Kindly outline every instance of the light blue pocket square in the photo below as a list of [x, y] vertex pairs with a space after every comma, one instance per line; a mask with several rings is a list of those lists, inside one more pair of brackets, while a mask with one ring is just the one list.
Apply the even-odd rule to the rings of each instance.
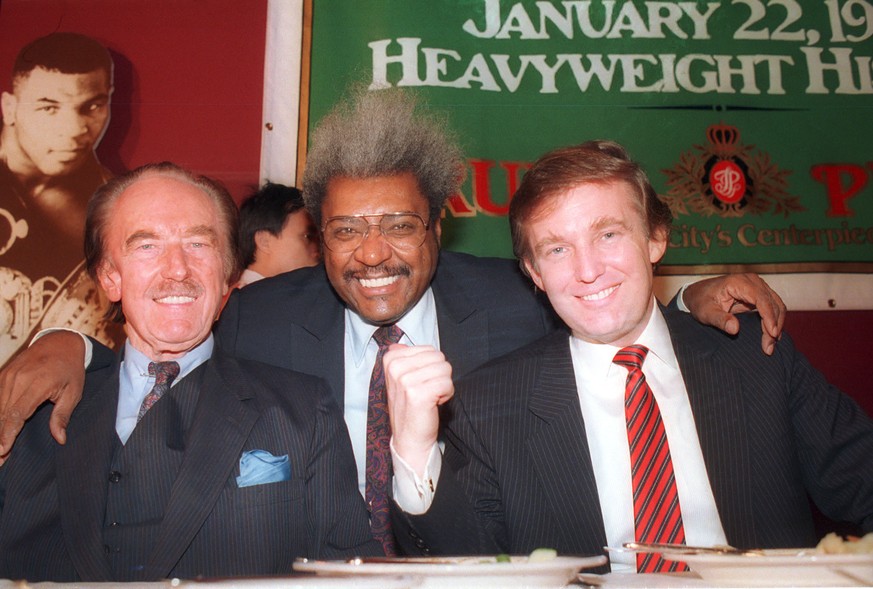
[[291, 467], [288, 455], [276, 456], [265, 450], [251, 450], [243, 453], [240, 459], [240, 475], [236, 479], [239, 488], [270, 483], [285, 481], [291, 479]]

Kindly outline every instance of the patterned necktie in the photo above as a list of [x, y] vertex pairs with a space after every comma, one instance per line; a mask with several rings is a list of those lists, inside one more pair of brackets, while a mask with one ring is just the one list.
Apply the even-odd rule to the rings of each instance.
[[144, 399], [138, 413], [137, 421], [141, 420], [148, 410], [160, 399], [162, 395], [168, 391], [174, 380], [178, 375], [180, 370], [179, 364], [174, 361], [168, 361], [166, 362], [150, 362], [148, 366], [148, 372], [150, 376], [154, 376], [155, 380], [154, 386]]
[[[678, 495], [667, 437], [657, 402], [648, 385], [641, 368], [649, 349], [640, 345], [633, 345], [622, 349], [616, 355], [613, 362], [626, 368], [629, 372], [626, 382], [625, 406], [631, 462], [633, 491], [635, 541], [643, 543], [686, 543]], [[685, 563], [665, 560], [658, 554], [637, 554], [637, 571], [642, 573], [689, 570]]]
[[365, 493], [370, 512], [371, 531], [374, 538], [381, 543], [386, 555], [392, 556], [397, 554], [390, 521], [389, 502], [389, 486], [391, 479], [391, 460], [389, 447], [391, 431], [386, 398], [385, 378], [383, 370], [383, 357], [389, 346], [399, 341], [404, 333], [395, 325], [379, 327], [375, 332], [373, 338], [379, 346], [371, 378], [369, 390], [367, 424], [366, 467], [366, 484]]

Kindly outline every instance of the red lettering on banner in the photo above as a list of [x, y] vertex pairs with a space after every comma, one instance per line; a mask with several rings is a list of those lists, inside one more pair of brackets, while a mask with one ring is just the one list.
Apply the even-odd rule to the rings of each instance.
[[458, 217], [470, 217], [475, 216], [476, 213], [473, 207], [464, 196], [463, 194], [459, 193], [448, 199], [446, 206], [453, 216]]
[[531, 166], [531, 163], [509, 162], [501, 162], [500, 165], [506, 171], [507, 175], [508, 192], [510, 199], [515, 193], [518, 187], [519, 179], [519, 170], [528, 170]]
[[[471, 169], [472, 201], [460, 193], [449, 198], [446, 204], [447, 212], [456, 217], [471, 217], [476, 215], [480, 212], [494, 216], [507, 216], [511, 197], [518, 188], [521, 172], [530, 168], [531, 163], [506, 161], [497, 162], [493, 160], [479, 159], [471, 159], [467, 161]], [[496, 162], [505, 172], [506, 188], [506, 196], [505, 203], [496, 203], [493, 195], [491, 175]]]
[[[869, 176], [862, 166], [853, 164], [820, 164], [812, 167], [810, 172], [813, 179], [825, 185], [829, 202], [829, 207], [826, 213], [828, 217], [849, 217], [854, 216], [854, 211], [848, 208], [846, 201], [855, 196], [866, 184]], [[848, 185], [844, 185], [844, 178], [848, 180]]]
[[509, 205], [508, 198], [506, 204], [497, 204], [493, 202], [491, 191], [491, 185], [489, 176], [489, 172], [495, 163], [490, 160], [470, 160], [469, 162], [473, 171], [472, 177], [473, 195], [474, 200], [478, 209], [487, 214], [497, 216], [505, 216], [508, 212]]

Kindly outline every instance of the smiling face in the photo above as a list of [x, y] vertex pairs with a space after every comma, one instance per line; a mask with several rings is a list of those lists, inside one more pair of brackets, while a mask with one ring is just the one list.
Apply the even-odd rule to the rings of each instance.
[[177, 358], [206, 339], [219, 310], [221, 301], [228, 288], [225, 255], [228, 247], [226, 231], [215, 203], [198, 188], [184, 181], [167, 176], [151, 175], [138, 180], [121, 193], [113, 206], [105, 237], [105, 258], [97, 273], [100, 284], [112, 302], [121, 301], [126, 320], [125, 329], [131, 344], [155, 362]]
[[[377, 228], [372, 227], [357, 249], [348, 253], [335, 253], [324, 247], [324, 261], [329, 279], [335, 290], [351, 309], [367, 321], [377, 325], [394, 323], [417, 303], [429, 286], [437, 265], [441, 227], [438, 218], [430, 226], [421, 245], [415, 248], [403, 250], [395, 248], [387, 242]], [[424, 219], [429, 219], [428, 201], [421, 193], [416, 179], [411, 173], [360, 179], [344, 177], [334, 178], [329, 183], [321, 211], [323, 223], [337, 216], [374, 215], [399, 212], [416, 213]]]
[[2, 99], [3, 118], [7, 136], [14, 137], [16, 149], [4, 148], [10, 168], [20, 173], [58, 176], [72, 173], [89, 158], [103, 134], [109, 120], [111, 88], [107, 73], [99, 70], [83, 74], [68, 74], [36, 68], [17, 82], [13, 93], [4, 93]]
[[624, 346], [632, 344], [642, 332], [653, 303], [653, 266], [664, 254], [666, 247], [666, 234], [662, 229], [649, 238], [639, 202], [629, 184], [620, 182], [580, 184], [542, 204], [525, 225], [532, 255], [523, 262], [537, 286], [546, 292], [554, 308], [576, 337], [589, 342]]

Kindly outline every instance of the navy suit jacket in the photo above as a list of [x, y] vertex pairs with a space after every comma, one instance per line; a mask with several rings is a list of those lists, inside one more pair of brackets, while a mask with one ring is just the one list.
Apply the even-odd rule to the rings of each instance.
[[[184, 448], [184, 457], [173, 485], [156, 541], [139, 577], [142, 581], [176, 577], [259, 575], [289, 573], [295, 556], [335, 558], [381, 553], [380, 547], [371, 540], [365, 505], [357, 490], [353, 457], [341, 412], [323, 382], [312, 377], [222, 355], [218, 349], [206, 364], [192, 425], [177, 444]], [[103, 541], [110, 464], [117, 438], [115, 431], [119, 371], [117, 362], [88, 374], [84, 396], [69, 424], [67, 445], [59, 446], [49, 435], [48, 420], [52, 407], [47, 404], [26, 424], [6, 465], [0, 469], [0, 578], [67, 581], [113, 581]], [[257, 449], [266, 450], [277, 456], [288, 454], [291, 464], [291, 480], [239, 488], [236, 483], [242, 452]], [[166, 396], [149, 413], [158, 411]]]
[[[760, 323], [754, 315], [740, 316], [741, 330], [736, 338], [697, 323], [690, 315], [671, 309], [664, 311], [686, 385], [711, 486], [728, 542], [739, 547], [790, 547], [816, 544], [808, 497], [831, 519], [854, 522], [867, 531], [873, 531], [873, 422], [854, 401], [828, 384], [784, 336], [771, 358], [760, 352]], [[457, 383], [444, 430], [447, 445], [434, 503], [426, 514], [412, 517], [395, 510], [396, 535], [408, 553], [526, 553], [538, 547], [552, 547], [565, 554], [600, 554], [606, 539], [577, 391], [567, 333], [556, 333], [480, 368]]]
[[[215, 333], [222, 349], [240, 358], [248, 358], [318, 376], [328, 381], [341, 407], [344, 393], [344, 352], [345, 306], [328, 281], [324, 267], [320, 265], [295, 271], [259, 281], [233, 293], [221, 314]], [[521, 273], [517, 262], [508, 259], [482, 258], [442, 250], [431, 286], [435, 301], [441, 350], [453, 367], [453, 376], [460, 376], [490, 360], [535, 340], [559, 325], [546, 299], [537, 295], [531, 282]]]

